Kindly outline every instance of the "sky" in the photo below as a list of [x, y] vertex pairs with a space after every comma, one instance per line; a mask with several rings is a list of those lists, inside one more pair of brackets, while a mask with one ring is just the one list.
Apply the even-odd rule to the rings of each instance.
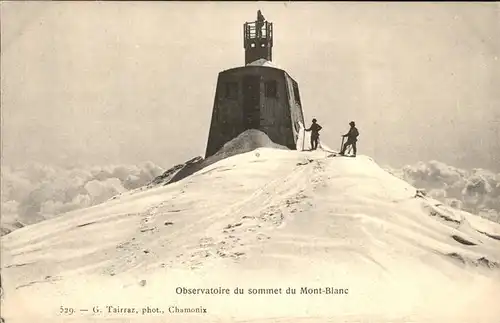
[[348, 121], [355, 120], [360, 132], [358, 151], [374, 158], [378, 163], [399, 167], [421, 161], [437, 160], [462, 168], [485, 168], [500, 173], [500, 3], [432, 3], [260, 2], [1, 2], [1, 113], [2, 165], [16, 165], [32, 162], [71, 168], [81, 165], [134, 164], [149, 161], [166, 168], [205, 153], [217, 77], [219, 71], [244, 65], [242, 26], [245, 21], [254, 21], [258, 8], [274, 26], [273, 61], [298, 81], [306, 120], [317, 118], [322, 127], [321, 140], [331, 147], [340, 146], [340, 135], [348, 131]]

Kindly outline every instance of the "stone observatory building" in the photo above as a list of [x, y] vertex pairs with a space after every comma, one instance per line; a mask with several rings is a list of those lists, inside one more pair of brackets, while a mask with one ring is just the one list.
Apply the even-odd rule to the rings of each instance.
[[243, 41], [245, 52], [245, 66], [228, 69], [219, 73], [216, 89], [213, 109], [205, 158], [213, 155], [226, 143], [245, 131], [251, 129], [257, 129], [263, 132], [275, 143], [296, 150], [299, 133], [304, 120], [298, 84], [285, 70], [279, 68], [272, 63], [273, 31], [273, 23], [265, 21], [259, 10], [257, 21], [244, 23], [243, 28]]

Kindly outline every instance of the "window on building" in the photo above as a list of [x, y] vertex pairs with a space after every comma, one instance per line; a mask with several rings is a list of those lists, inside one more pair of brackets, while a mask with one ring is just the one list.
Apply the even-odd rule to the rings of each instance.
[[277, 82], [274, 80], [270, 81], [267, 81], [265, 84], [265, 91], [266, 97], [274, 98], [277, 97]]
[[225, 84], [225, 93], [224, 97], [228, 99], [234, 99], [238, 98], [238, 83], [236, 82], [228, 82], [226, 83]]

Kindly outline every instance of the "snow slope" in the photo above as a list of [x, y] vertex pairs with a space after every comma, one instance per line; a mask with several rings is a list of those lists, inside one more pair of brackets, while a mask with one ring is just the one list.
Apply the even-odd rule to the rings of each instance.
[[[9, 322], [375, 322], [498, 322], [500, 311], [497, 303], [500, 298], [500, 225], [445, 206], [416, 193], [415, 188], [384, 171], [368, 157], [329, 157], [325, 151], [301, 152], [263, 147], [222, 159], [175, 183], [120, 196], [103, 204], [77, 211], [21, 229], [1, 238], [2, 258], [2, 281], [5, 292], [2, 304], [2, 316]], [[185, 295], [176, 293], [176, 287], [195, 288], [244, 288], [244, 295]], [[94, 306], [106, 310], [106, 305], [144, 309], [158, 307], [164, 314], [91, 313]], [[301, 287], [349, 289], [348, 295], [300, 294]], [[174, 307], [207, 308], [207, 314], [174, 314], [167, 312]], [[250, 295], [248, 289], [282, 289], [282, 294]], [[60, 314], [61, 306], [75, 308], [74, 315]], [[286, 295], [286, 287], [296, 288], [296, 295]]]

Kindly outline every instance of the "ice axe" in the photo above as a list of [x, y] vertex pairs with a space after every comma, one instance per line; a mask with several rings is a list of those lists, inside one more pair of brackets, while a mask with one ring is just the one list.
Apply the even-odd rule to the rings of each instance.
[[[349, 147], [347, 151], [344, 151], [344, 153], [350, 154], [352, 152], [353, 148], [352, 144], [351, 146], [350, 144]], [[339, 152], [340, 153], [341, 153], [343, 148], [344, 148], [344, 136], [342, 136], [342, 139], [341, 148]]]

